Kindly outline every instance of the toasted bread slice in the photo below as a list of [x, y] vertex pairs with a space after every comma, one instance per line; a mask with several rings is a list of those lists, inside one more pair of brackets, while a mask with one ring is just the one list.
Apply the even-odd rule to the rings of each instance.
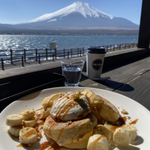
[[82, 93], [86, 95], [88, 97], [91, 109], [91, 110], [95, 115], [97, 118], [99, 122], [103, 123], [107, 121], [114, 123], [115, 122], [119, 119], [120, 115], [120, 114], [116, 107], [110, 102], [104, 98], [100, 96], [95, 94], [90, 90], [87, 89], [82, 92]]

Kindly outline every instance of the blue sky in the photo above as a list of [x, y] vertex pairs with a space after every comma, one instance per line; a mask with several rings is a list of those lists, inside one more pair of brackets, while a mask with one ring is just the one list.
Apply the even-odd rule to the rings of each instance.
[[[51, 13], [69, 5], [79, 0], [75, 0], [29, 0], [0, 0], [0, 23], [11, 23], [9, 24], [22, 23], [27, 22], [47, 13]], [[137, 24], [140, 24], [141, 8], [142, 4], [142, 0], [85, 0], [83, 1], [88, 3], [92, 6], [108, 14], [112, 15], [116, 17], [122, 17], [127, 19]]]

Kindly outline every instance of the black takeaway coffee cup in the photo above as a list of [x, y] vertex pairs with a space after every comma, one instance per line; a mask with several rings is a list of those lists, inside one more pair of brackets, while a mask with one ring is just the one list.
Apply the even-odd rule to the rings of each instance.
[[101, 78], [101, 74], [103, 66], [105, 54], [106, 52], [104, 47], [89, 47], [87, 51], [86, 58], [86, 62], [87, 76], [92, 79], [97, 78]]

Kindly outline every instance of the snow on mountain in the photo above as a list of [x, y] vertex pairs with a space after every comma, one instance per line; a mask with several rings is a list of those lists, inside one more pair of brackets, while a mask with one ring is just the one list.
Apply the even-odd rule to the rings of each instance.
[[140, 27], [139, 26], [128, 20], [124, 18], [119, 17], [115, 17], [111, 15], [105, 13], [91, 6], [87, 3], [78, 1], [79, 2], [75, 2], [72, 4], [53, 13], [51, 13], [45, 14], [41, 16], [26, 23], [11, 25], [14, 27], [12, 28], [18, 29], [25, 30], [23, 29], [38, 30], [65, 30], [84, 29], [131, 29], [137, 29]]
[[[113, 16], [111, 15], [109, 15], [95, 8], [94, 8], [87, 3], [86, 2], [82, 2], [78, 1], [79, 2], [74, 2], [74, 3], [68, 6], [53, 13], [47, 14], [45, 14], [35, 19], [30, 21], [30, 23], [34, 22], [45, 21], [47, 20], [52, 21], [51, 19], [55, 17], [60, 17], [60, 18], [68, 15], [72, 13], [78, 13], [82, 14], [85, 18], [90, 17], [92, 17], [97, 18], [101, 16], [105, 18], [108, 18], [113, 19]], [[57, 19], [53, 20], [53, 21], [57, 21], [55, 20]]]

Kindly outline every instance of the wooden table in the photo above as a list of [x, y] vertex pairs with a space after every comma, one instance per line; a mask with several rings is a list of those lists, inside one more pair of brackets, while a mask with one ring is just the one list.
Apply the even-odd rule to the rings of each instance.
[[102, 81], [96, 81], [86, 78], [88, 77], [82, 76], [82, 78], [79, 86], [99, 88], [108, 90], [116, 92], [131, 98], [132, 99], [138, 102], [144, 106], [149, 110], [150, 110], [150, 57], [147, 57], [147, 58], [134, 62], [130, 64], [125, 65], [121, 67], [115, 68], [112, 70], [107, 71], [103, 73], [102, 73], [101, 77], [110, 77], [110, 79]]
[[[150, 109], [150, 57], [146, 57], [146, 58], [140, 60], [117, 68], [113, 68], [112, 70], [108, 70], [102, 73], [101, 77], [110, 77], [110, 79], [102, 81], [96, 81], [86, 78], [88, 77], [82, 76], [82, 78], [80, 84], [80, 86], [87, 87], [91, 87], [109, 90], [110, 91], [116, 92], [131, 98], [132, 99], [138, 102], [148, 109], [149, 111]], [[0, 111], [3, 109], [10, 103], [19, 98], [14, 97], [14, 99], [12, 96], [12, 100], [2, 101], [0, 104]], [[50, 86], [46, 88], [49, 88], [54, 86]], [[20, 94], [21, 98], [23, 95], [21, 96]]]

